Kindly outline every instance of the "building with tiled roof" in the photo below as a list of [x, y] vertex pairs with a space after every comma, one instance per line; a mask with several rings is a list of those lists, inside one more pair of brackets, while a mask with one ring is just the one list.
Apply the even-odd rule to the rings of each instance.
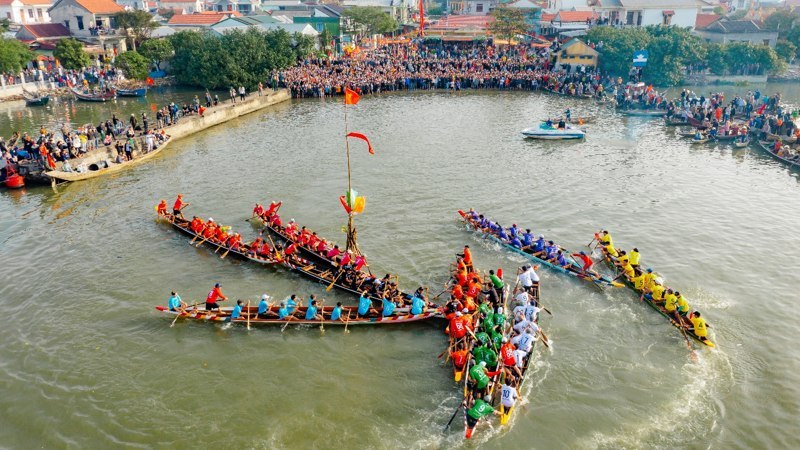
[[57, 0], [53, 6], [48, 10], [53, 23], [64, 24], [73, 36], [80, 37], [88, 37], [97, 36], [101, 33], [110, 35], [117, 27], [114, 15], [125, 10], [112, 0]]
[[201, 12], [205, 11], [204, 5], [203, 1], [199, 0], [158, 0], [158, 7], [166, 9], [166, 8], [173, 9], [182, 9], [185, 14], [192, 14], [196, 12]]
[[489, 14], [489, 12], [497, 6], [498, 2], [497, 0], [448, 0], [447, 4], [447, 8], [452, 14], [459, 15], [470, 15], [485, 16]]
[[730, 20], [723, 18], [712, 23], [704, 28], [695, 31], [697, 35], [709, 42], [714, 42], [724, 44], [731, 42], [748, 42], [755, 45], [767, 45], [774, 48], [776, 44], [778, 36], [778, 32], [764, 29], [756, 22], [752, 20]]
[[700, 0], [593, 0], [590, 8], [598, 13], [601, 19], [608, 20], [610, 25], [642, 26], [657, 25], [673, 25], [684, 27], [694, 28], [698, 15], [703, 8], [707, 8], [708, 4]]
[[704, 29], [708, 26], [720, 19], [723, 16], [716, 14], [698, 14], [696, 19], [695, 26], [695, 30], [700, 30]]
[[8, 19], [10, 22], [20, 24], [29, 24], [50, 23], [50, 17], [47, 11], [52, 5], [52, 0], [0, 0], [0, 19]]
[[228, 12], [224, 13], [212, 12], [203, 12], [205, 13], [185, 14], [177, 14], [172, 16], [167, 23], [168, 26], [174, 28], [204, 28], [209, 27], [231, 17], [238, 15], [238, 13]]

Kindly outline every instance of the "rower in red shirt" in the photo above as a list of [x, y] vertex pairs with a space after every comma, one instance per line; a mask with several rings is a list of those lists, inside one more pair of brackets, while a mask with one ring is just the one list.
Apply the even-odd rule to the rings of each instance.
[[355, 259], [355, 270], [357, 271], [361, 271], [363, 267], [367, 264], [365, 257], [362, 255], [358, 255]]
[[185, 220], [185, 219], [182, 213], [182, 209], [189, 205], [189, 203], [183, 203], [182, 198], [182, 194], [178, 194], [177, 198], [173, 205], [173, 214], [176, 218], [178, 217]]
[[588, 273], [596, 274], [596, 272], [591, 269], [594, 263], [590, 256], [586, 255], [585, 251], [581, 251], [577, 253], [570, 255], [581, 260], [583, 263], [582, 271], [585, 273], [590, 272]]
[[202, 230], [204, 226], [202, 219], [201, 219], [196, 216], [194, 216], [190, 226], [190, 228], [195, 234], [199, 234]]
[[294, 220], [295, 219], [290, 219], [290, 220], [285, 229], [286, 233], [291, 236], [294, 236], [296, 232], [297, 228], [297, 226]]
[[339, 249], [338, 245], [334, 245], [334, 247], [325, 254], [327, 258], [332, 260], [342, 253]]
[[277, 203], [273, 201], [270, 204], [269, 208], [267, 210], [264, 214], [264, 216], [268, 218], [277, 212], [283, 202], [277, 202]]
[[451, 292], [453, 296], [456, 300], [461, 301], [464, 299], [464, 292], [462, 286], [457, 284], [453, 287]]
[[257, 203], [254, 208], [252, 217], [257, 217], [261, 218], [264, 212], [263, 206], [261, 204]]
[[215, 309], [219, 310], [220, 306], [218, 305], [217, 301], [223, 301], [228, 299], [221, 291], [221, 287], [220, 283], [216, 283], [214, 288], [210, 291], [207, 297], [205, 306], [206, 310], [210, 310]]
[[514, 355], [516, 348], [513, 343], [509, 342], [507, 338], [504, 337], [502, 338], [503, 344], [500, 349], [500, 358], [506, 367], [513, 367], [517, 373], [521, 377], [522, 375], [520, 369], [517, 367], [516, 362]]
[[467, 333], [467, 327], [461, 312], [456, 312], [455, 317], [450, 320], [449, 329], [450, 337], [455, 340], [463, 338]]
[[229, 238], [228, 237], [227, 245], [229, 249], [235, 251], [240, 251], [241, 237], [238, 232], [234, 234], [234, 235]]
[[285, 256], [288, 258], [295, 253], [296, 253], [297, 249], [297, 244], [293, 242], [286, 247], [286, 248], [284, 252]]

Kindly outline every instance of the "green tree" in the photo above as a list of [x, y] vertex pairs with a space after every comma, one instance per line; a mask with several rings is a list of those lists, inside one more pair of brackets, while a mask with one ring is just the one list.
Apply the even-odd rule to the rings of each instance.
[[589, 41], [597, 43], [602, 41], [603, 45], [600, 50], [599, 63], [600, 69], [610, 74], [623, 76], [627, 74], [631, 67], [634, 53], [639, 50], [646, 48], [651, 38], [650, 34], [643, 28], [638, 27], [622, 28], [616, 28], [604, 26], [590, 28], [585, 36]]
[[171, 59], [174, 54], [174, 49], [169, 39], [163, 38], [158, 39], [148, 39], [141, 44], [139, 50], [140, 54], [155, 64], [160, 70], [160, 64]]
[[119, 28], [125, 30], [126, 35], [131, 42], [133, 51], [137, 49], [137, 45], [141, 43], [148, 38], [153, 29], [157, 28], [159, 24], [153, 20], [153, 15], [146, 11], [142, 10], [132, 10], [119, 12], [115, 14], [116, 23]]
[[333, 38], [331, 31], [325, 26], [321, 32], [320, 32], [318, 37], [319, 43], [322, 49], [329, 47]]
[[149, 70], [150, 64], [147, 58], [135, 51], [129, 51], [118, 55], [115, 59], [115, 66], [122, 70], [125, 75], [129, 78], [141, 80], [147, 78]]
[[793, 43], [786, 40], [779, 40], [776, 44], [775, 51], [778, 55], [781, 58], [788, 63], [792, 63], [797, 55], [797, 46]]
[[8, 18], [2, 18], [4, 19], [0, 19], [0, 32], [5, 32], [9, 30], [11, 22]]
[[728, 19], [733, 20], [740, 20], [744, 18], [747, 14], [748, 11], [745, 9], [740, 9], [736, 11], [735, 11], [727, 16]]
[[675, 26], [650, 26], [645, 29], [651, 37], [646, 47], [649, 53], [648, 63], [644, 73], [646, 81], [661, 85], [676, 85], [683, 81], [685, 67], [692, 64], [701, 63], [706, 59], [706, 48], [703, 42], [687, 28], [682, 28]]
[[792, 28], [793, 25], [798, 18], [797, 14], [782, 12], [776, 12], [764, 19], [764, 28], [773, 31], [785, 32]]
[[73, 38], [60, 39], [54, 48], [53, 55], [60, 63], [64, 68], [77, 70], [86, 67], [90, 65], [90, 59], [88, 54], [84, 49], [82, 43]]
[[0, 38], [0, 72], [17, 73], [30, 61], [32, 60], [34, 55], [25, 44], [15, 39]]
[[304, 58], [312, 54], [315, 50], [315, 38], [299, 33], [294, 33], [293, 37], [295, 54], [298, 59]]
[[707, 56], [706, 59], [706, 64], [712, 74], [719, 75], [723, 75], [727, 74], [730, 68], [729, 64], [730, 62], [728, 58], [725, 46], [718, 43], [709, 43], [706, 47]]
[[517, 35], [525, 33], [529, 27], [525, 20], [523, 12], [518, 9], [512, 8], [505, 6], [498, 6], [489, 14], [496, 19], [488, 26], [491, 33], [499, 38], [509, 42]]
[[374, 6], [368, 6], [364, 7], [353, 7], [346, 9], [342, 15], [349, 24], [349, 31], [357, 33], [361, 35], [382, 34], [390, 33], [396, 31], [399, 26], [395, 18], [384, 12], [380, 7]]

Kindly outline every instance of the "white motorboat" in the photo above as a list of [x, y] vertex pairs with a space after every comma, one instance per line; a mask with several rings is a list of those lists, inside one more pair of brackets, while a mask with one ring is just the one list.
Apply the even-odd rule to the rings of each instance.
[[580, 128], [568, 124], [566, 127], [561, 129], [542, 123], [537, 127], [533, 127], [525, 129], [521, 132], [525, 138], [551, 140], [579, 140], [585, 138], [585, 131]]

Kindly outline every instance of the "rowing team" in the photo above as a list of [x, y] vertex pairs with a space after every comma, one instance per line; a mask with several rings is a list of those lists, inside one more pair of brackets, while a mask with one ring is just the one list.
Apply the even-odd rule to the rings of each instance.
[[600, 276], [592, 269], [594, 263], [590, 256], [582, 251], [571, 254], [551, 240], [545, 240], [543, 235], [534, 236], [530, 229], [523, 230], [515, 224], [507, 228], [494, 221], [489, 219], [471, 209], [466, 213], [469, 221], [478, 229], [486, 233], [492, 234], [506, 244], [560, 267], [567, 268], [571, 266], [568, 257], [578, 258], [582, 264], [582, 271], [596, 276]]
[[283, 202], [272, 202], [267, 210], [260, 204], [256, 204], [253, 210], [253, 217], [258, 217], [271, 227], [278, 230], [291, 241], [303, 248], [315, 253], [342, 266], [353, 264], [358, 272], [368, 264], [364, 255], [356, 254], [351, 250], [342, 251], [339, 246], [317, 236], [317, 233], [309, 230], [304, 226], [299, 228], [293, 218], [284, 226], [277, 212]]
[[[457, 271], [454, 275], [450, 298], [446, 307], [446, 316], [449, 320], [448, 333], [453, 344], [449, 351], [456, 373], [463, 372], [469, 364], [468, 381], [469, 390], [466, 394], [464, 404], [467, 408], [467, 438], [480, 419], [490, 414], [502, 414], [492, 407], [492, 396], [496, 383], [492, 383], [492, 378], [502, 374], [501, 393], [501, 404], [507, 410], [511, 409], [519, 397], [519, 388], [530, 353], [540, 332], [536, 322], [540, 310], [533, 294], [538, 290], [538, 281], [531, 281], [531, 268], [523, 266], [518, 275], [526, 281], [516, 298], [517, 304], [513, 311], [514, 322], [508, 331], [504, 308], [501, 303], [505, 286], [501, 278], [491, 271], [485, 288], [475, 293], [475, 284], [480, 282], [480, 278], [473, 272], [469, 287], [475, 295], [466, 295], [463, 291], [463, 258], [457, 261]], [[476, 308], [470, 309], [477, 299], [480, 303]], [[506, 336], [509, 331], [514, 335], [510, 338]], [[471, 345], [469, 337], [474, 338]]]
[[620, 274], [617, 278], [624, 277], [632, 284], [635, 290], [642, 292], [642, 297], [663, 308], [676, 323], [697, 335], [703, 342], [708, 340], [708, 324], [698, 311], [692, 312], [687, 300], [677, 291], [665, 286], [663, 278], [649, 268], [643, 271], [640, 267], [640, 253], [636, 247], [629, 253], [623, 250], [617, 250], [614, 246], [612, 237], [606, 229], [599, 233], [595, 233], [595, 238], [606, 254], [612, 257], [613, 264], [620, 270]]

